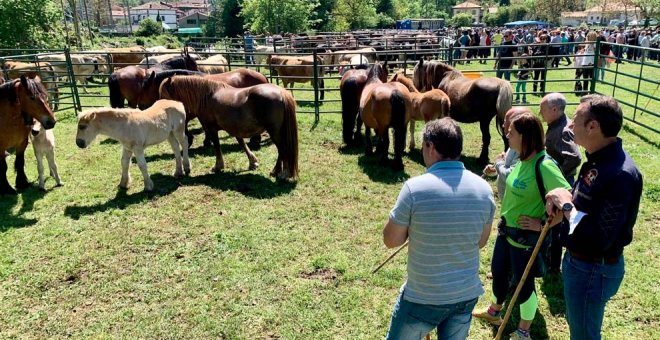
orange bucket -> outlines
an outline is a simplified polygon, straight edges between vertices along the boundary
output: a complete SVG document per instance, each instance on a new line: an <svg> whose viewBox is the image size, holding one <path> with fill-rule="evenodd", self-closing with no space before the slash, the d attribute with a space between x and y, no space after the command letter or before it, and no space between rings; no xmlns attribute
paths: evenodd
<svg viewBox="0 0 660 340"><path fill-rule="evenodd" d="M463 72L463 76L467 78L474 79L478 79L482 77L482 73L480 72Z"/></svg>

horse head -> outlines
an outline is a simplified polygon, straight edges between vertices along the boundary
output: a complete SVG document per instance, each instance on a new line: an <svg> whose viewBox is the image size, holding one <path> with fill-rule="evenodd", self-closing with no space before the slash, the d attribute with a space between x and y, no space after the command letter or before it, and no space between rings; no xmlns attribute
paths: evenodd
<svg viewBox="0 0 660 340"><path fill-rule="evenodd" d="M96 111L90 110L82 113L78 115L78 123L76 137L76 145L80 148L85 148L90 145L99 133L98 129L94 126L93 122L96 117Z"/></svg>
<svg viewBox="0 0 660 340"><path fill-rule="evenodd" d="M424 59L420 58L419 62L417 64L414 68L413 75L413 83L416 88L421 90L425 90L423 84L424 84L425 74L425 70Z"/></svg>
<svg viewBox="0 0 660 340"><path fill-rule="evenodd" d="M29 79L25 76L21 75L20 80L14 86L16 93L17 102L19 103L26 120L31 121L28 116L33 118L40 122L45 129L52 129L55 125L56 121L53 112L48 104L48 95L38 76L33 79Z"/></svg>

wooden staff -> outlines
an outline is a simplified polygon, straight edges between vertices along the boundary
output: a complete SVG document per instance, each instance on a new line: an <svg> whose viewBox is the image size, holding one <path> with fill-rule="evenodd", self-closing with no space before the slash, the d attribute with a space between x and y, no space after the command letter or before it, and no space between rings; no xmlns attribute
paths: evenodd
<svg viewBox="0 0 660 340"><path fill-rule="evenodd" d="M523 274L517 286L513 296L507 308L505 316L502 323L499 327L495 340L501 340L504 329L510 317L513 307L524 284L535 261L536 257L547 234L550 228L550 222L554 219L550 215L546 223L541 231L539 238L534 248L531 256L527 264Z"/></svg>
<svg viewBox="0 0 660 340"><path fill-rule="evenodd" d="M377 272L387 263L403 249L408 245L409 241L407 241L401 246L391 255L375 269L372 272L372 274L375 274Z"/></svg>

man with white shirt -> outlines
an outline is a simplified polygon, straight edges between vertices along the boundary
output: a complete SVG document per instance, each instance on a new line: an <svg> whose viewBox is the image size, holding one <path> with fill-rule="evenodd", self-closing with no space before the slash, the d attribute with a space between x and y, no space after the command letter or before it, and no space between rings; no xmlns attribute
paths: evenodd
<svg viewBox="0 0 660 340"><path fill-rule="evenodd" d="M624 263L623 248L633 240L633 228L637 217L642 189L642 176L633 160L623 149L621 139L617 137L623 122L622 109L614 98L600 95L589 95L582 97L570 127L575 134L575 143L585 148L587 160L582 167L572 193L565 189L553 189L546 196L546 211L555 218L550 225L561 225L561 239L566 249L562 265L566 314L570 330L571 339L601 339L600 335L606 304L618 291L624 276ZM563 218L567 219L569 223L558 223Z"/></svg>

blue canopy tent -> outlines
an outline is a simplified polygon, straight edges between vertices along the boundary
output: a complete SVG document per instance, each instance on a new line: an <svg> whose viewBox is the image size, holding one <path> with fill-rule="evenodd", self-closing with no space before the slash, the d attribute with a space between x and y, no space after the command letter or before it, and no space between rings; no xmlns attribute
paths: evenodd
<svg viewBox="0 0 660 340"><path fill-rule="evenodd" d="M543 28L548 27L548 23L540 21L516 21L512 22L506 23L503 25L508 28L512 28L524 26L535 26L539 28Z"/></svg>

